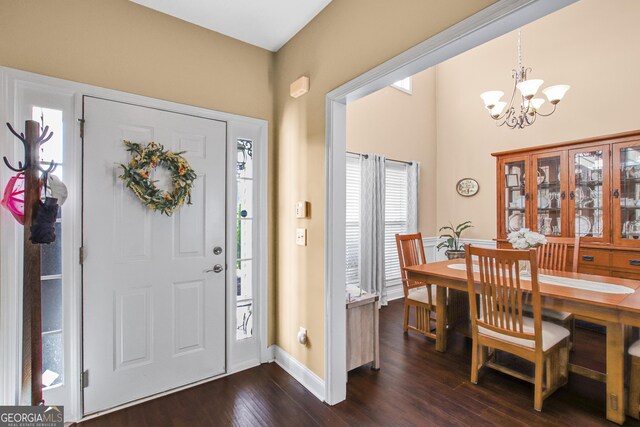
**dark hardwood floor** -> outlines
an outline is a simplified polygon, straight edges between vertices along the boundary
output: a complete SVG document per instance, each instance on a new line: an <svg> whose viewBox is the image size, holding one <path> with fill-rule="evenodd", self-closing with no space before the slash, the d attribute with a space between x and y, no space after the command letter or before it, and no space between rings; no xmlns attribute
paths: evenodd
<svg viewBox="0 0 640 427"><path fill-rule="evenodd" d="M399 299L382 309L380 318L381 370L376 373L365 367L354 370L349 375L347 400L333 407L323 404L275 364L268 364L84 422L82 427L117 426L251 426L312 426L317 425L340 426L507 426L535 425L546 426L577 426L616 425L605 420L605 385L572 374L566 387L559 390L545 401L542 413L533 410L533 386L498 372L488 371L482 376L478 385L469 383L470 355L471 351L470 340L456 333L451 337L448 352L444 354L435 351L433 342L415 334L403 335L401 326L402 303ZM573 360L594 369L604 370L604 335L578 328ZM639 422L628 418L626 425L640 426Z"/></svg>

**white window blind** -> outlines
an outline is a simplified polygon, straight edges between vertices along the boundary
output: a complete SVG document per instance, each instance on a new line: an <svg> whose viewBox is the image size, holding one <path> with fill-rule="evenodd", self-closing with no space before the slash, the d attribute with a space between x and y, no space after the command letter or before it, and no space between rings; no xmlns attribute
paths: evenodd
<svg viewBox="0 0 640 427"><path fill-rule="evenodd" d="M407 174L407 164L391 161L386 161L385 169L385 273L387 282L400 279L400 271L395 240L395 234L402 234L407 232L408 187ZM360 159L358 155L348 154L346 164L346 285L359 285L360 217L361 172L360 165Z"/></svg>
<svg viewBox="0 0 640 427"><path fill-rule="evenodd" d="M360 158L356 155L347 155L346 164L346 285L359 285L359 262L360 240L360 205L361 183Z"/></svg>
<svg viewBox="0 0 640 427"><path fill-rule="evenodd" d="M407 179L407 164L398 162L387 161L385 165L385 270L386 282L401 278L395 238L395 234L404 234L407 230L407 201L408 190Z"/></svg>

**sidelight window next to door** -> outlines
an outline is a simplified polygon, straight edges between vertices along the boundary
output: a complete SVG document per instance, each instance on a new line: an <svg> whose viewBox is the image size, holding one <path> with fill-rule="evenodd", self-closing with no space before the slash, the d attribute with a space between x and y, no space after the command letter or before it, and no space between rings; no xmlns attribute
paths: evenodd
<svg viewBox="0 0 640 427"><path fill-rule="evenodd" d="M62 258L62 222L61 215L62 209L59 209L55 227L56 239L54 243L41 245L42 327L42 342L43 370L42 381L45 389L59 386L64 383L63 295ZM53 174L62 180L63 172L63 111L35 106L32 109L32 120L38 121L43 126L48 126L53 133L53 137L41 148L40 157L43 167L47 167L51 159L59 164Z"/></svg>
<svg viewBox="0 0 640 427"><path fill-rule="evenodd" d="M236 268L237 272L236 293L236 340L253 337L253 314L254 310L253 291L253 281L252 276L254 256L253 256L254 205L253 201L254 187L253 141L251 139L237 138L237 249L237 259Z"/></svg>

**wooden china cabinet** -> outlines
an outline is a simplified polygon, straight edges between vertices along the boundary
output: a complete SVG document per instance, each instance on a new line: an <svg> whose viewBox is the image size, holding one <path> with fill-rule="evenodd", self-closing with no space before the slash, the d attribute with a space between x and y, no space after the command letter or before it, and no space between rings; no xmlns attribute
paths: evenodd
<svg viewBox="0 0 640 427"><path fill-rule="evenodd" d="M511 247L506 238L508 233L523 228L528 228L550 236L572 237L581 236L581 250L579 258L579 272L636 279L640 279L640 130L630 132L550 145L493 153L497 161L497 213L498 247L506 248Z"/></svg>

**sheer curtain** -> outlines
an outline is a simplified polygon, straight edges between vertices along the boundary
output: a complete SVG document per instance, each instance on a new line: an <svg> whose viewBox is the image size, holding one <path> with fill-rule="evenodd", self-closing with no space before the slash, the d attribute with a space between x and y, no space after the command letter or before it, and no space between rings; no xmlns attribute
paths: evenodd
<svg viewBox="0 0 640 427"><path fill-rule="evenodd" d="M380 294L380 304L387 304L387 298L385 280L385 169L385 157L377 154L371 154L362 156L361 171L360 237L360 287L367 292Z"/></svg>

